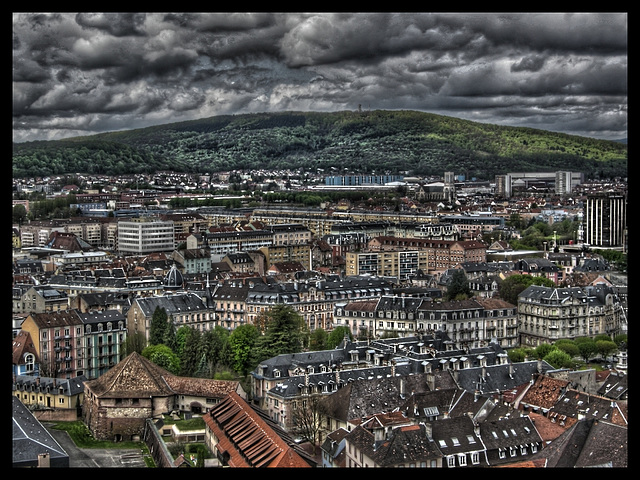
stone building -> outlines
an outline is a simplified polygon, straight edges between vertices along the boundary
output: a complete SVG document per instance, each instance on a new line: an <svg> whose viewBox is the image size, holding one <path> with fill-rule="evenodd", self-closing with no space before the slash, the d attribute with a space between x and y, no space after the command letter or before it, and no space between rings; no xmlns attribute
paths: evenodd
<svg viewBox="0 0 640 480"><path fill-rule="evenodd" d="M142 437L147 419L158 418L173 411L188 411L199 414L208 411L229 393L234 392L243 397L247 397L239 382L175 376L139 354L134 352L113 368L97 379L85 382L83 410L83 420L96 439L117 441L138 439Z"/></svg>

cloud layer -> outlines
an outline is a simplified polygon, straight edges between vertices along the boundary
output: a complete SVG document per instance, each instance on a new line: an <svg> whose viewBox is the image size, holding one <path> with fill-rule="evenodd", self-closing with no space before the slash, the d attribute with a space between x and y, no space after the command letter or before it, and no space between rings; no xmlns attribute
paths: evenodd
<svg viewBox="0 0 640 480"><path fill-rule="evenodd" d="M614 139L627 138L627 13L469 13L321 13L315 14L235 13L13 13L13 141L47 140L189 120L217 115L290 110L317 111L396 109L418 110L494 124L536 128L598 138Z"/></svg>

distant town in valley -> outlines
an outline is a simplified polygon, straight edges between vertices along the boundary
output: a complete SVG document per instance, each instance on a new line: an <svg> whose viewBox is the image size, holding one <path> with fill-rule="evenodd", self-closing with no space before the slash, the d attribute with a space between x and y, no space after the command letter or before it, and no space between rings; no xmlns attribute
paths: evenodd
<svg viewBox="0 0 640 480"><path fill-rule="evenodd" d="M12 286L14 467L74 467L82 464L55 439L52 426L71 425L70 437L82 427L93 441L135 449L121 455L122 467L134 456L147 467L509 467L628 467L627 357L628 311L627 284L628 224L627 178L591 179L577 171L513 172L482 181L454 171L426 177L377 171L366 174L319 168L315 170L239 170L198 174L167 171L113 176L79 173L41 177L13 178L13 282Z"/></svg>

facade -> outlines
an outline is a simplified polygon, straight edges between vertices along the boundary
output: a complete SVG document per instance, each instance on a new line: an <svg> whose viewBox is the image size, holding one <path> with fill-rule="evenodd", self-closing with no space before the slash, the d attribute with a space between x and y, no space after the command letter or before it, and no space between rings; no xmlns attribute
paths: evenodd
<svg viewBox="0 0 640 480"><path fill-rule="evenodd" d="M187 249L208 248L210 252L212 262L220 262L226 255L243 251L248 251L257 250L263 247L269 247L273 242L273 236L272 232L264 230L249 230L245 231L231 231L208 233L195 233L188 236L186 240L186 245Z"/></svg>
<svg viewBox="0 0 640 480"><path fill-rule="evenodd" d="M83 368L85 376L91 379L96 378L105 373L122 359L127 332L126 318L123 313L117 310L108 310L96 312L84 312L76 311L84 325L84 351L77 361L78 369Z"/></svg>
<svg viewBox="0 0 640 480"><path fill-rule="evenodd" d="M187 248L174 251L172 257L181 267L185 274L207 273L211 271L212 260L211 259L211 254L208 248Z"/></svg>
<svg viewBox="0 0 640 480"><path fill-rule="evenodd" d="M266 265L269 266L275 263L298 262L303 265L306 270L311 270L311 243L280 244L278 245L274 244L270 246L260 248L259 250L264 256Z"/></svg>
<svg viewBox="0 0 640 480"><path fill-rule="evenodd" d="M627 198L626 194L614 193L600 193L602 194L588 195L585 203L584 226L584 243L594 247L614 247L626 249L627 245Z"/></svg>
<svg viewBox="0 0 640 480"><path fill-rule="evenodd" d="M126 325L124 315L116 310L103 312L83 313L74 309L69 311L48 313L31 314L23 321L21 329L30 335L39 358L41 375L66 379L82 376L93 378L119 362L123 344L126 338Z"/></svg>
<svg viewBox="0 0 640 480"><path fill-rule="evenodd" d="M518 319L516 306L502 300L477 298L459 301L436 302L427 297L412 297L385 295L376 300L343 302L336 304L334 315L334 327L345 326L358 338L383 338L388 335L397 335L401 338L412 337L419 333L443 332L447 334L455 348L479 347L491 343L496 343L505 348L516 346L518 341Z"/></svg>
<svg viewBox="0 0 640 480"><path fill-rule="evenodd" d="M520 345L535 347L544 343L553 343L562 339L574 340L579 337L594 337L600 334L609 335L612 339L619 334L626 333L627 325L626 317L615 290L606 284L583 287L554 288L531 285L518 296L519 340Z"/></svg>
<svg viewBox="0 0 640 480"><path fill-rule="evenodd" d="M34 285L24 292L21 296L20 302L14 302L14 313L40 313L64 311L68 309L69 303L69 297L65 292L53 287L49 285Z"/></svg>
<svg viewBox="0 0 640 480"><path fill-rule="evenodd" d="M77 418L79 409L82 404L84 397L84 382L88 380L84 375L68 379L60 379L48 377L13 375L12 394L19 399L26 406L34 409L47 410L67 411L71 412L69 418L74 420Z"/></svg>
<svg viewBox="0 0 640 480"><path fill-rule="evenodd" d="M302 317L310 331L320 328L330 331L335 328L334 319L335 308L337 304L350 300L359 300L376 299L383 295L391 292L392 284L386 279L357 276L340 279L313 281L297 281L277 284L249 283L249 287L246 293L246 320L252 324L261 313L269 310L278 303L284 303L295 309Z"/></svg>
<svg viewBox="0 0 640 480"><path fill-rule="evenodd" d="M143 255L155 252L172 251L176 248L173 221L163 221L157 218L149 217L136 217L138 218L120 219L118 223L117 250L123 254L134 254Z"/></svg>
<svg viewBox="0 0 640 480"><path fill-rule="evenodd" d="M185 325L201 331L213 329L215 316L213 306L194 293L186 292L175 292L177 293L160 296L139 297L135 298L127 312L126 319L128 334L141 333L147 341L149 341L151 321L156 308L164 309L169 319L174 322L176 329Z"/></svg>

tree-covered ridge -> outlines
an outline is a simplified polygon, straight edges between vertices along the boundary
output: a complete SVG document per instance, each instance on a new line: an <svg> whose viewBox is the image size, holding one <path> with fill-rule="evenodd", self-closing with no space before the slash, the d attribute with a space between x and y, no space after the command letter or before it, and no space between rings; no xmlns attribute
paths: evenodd
<svg viewBox="0 0 640 480"><path fill-rule="evenodd" d="M442 175L444 170L492 181L496 175L510 172L567 170L584 172L588 178L608 178L627 175L627 144L527 128L498 126L416 111L344 111L331 113L293 112L226 115L126 131L113 132L58 141L13 143L13 177L74 173L117 174L151 172L161 170L208 173L232 170L283 169L302 169L311 173L323 168L327 174L333 169L358 173L407 172L411 175Z"/></svg>

